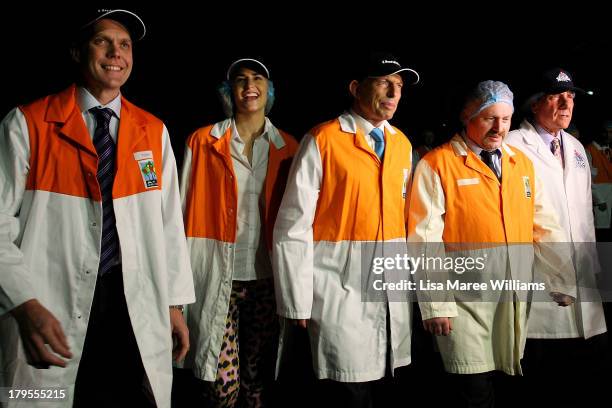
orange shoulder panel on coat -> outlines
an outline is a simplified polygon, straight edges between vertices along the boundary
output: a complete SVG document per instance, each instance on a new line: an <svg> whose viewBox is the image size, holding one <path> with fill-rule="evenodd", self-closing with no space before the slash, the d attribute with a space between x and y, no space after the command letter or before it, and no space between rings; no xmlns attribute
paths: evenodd
<svg viewBox="0 0 612 408"><path fill-rule="evenodd" d="M26 188L30 190L41 190L80 197L85 197L100 201L100 194L97 179L97 154L81 113L76 102L76 86L73 85L60 93L48 96L32 103L19 107L25 116L29 132L30 148L30 168ZM114 198L140 193L152 189L161 188L162 150L162 136L163 122L122 98L122 113L119 125L115 182L113 192ZM145 164L141 161L145 159L149 159Z"/></svg>
<svg viewBox="0 0 612 408"><path fill-rule="evenodd" d="M388 143L389 149L382 163L366 142L359 130L355 133L342 131L338 118L313 128L310 132L315 140L321 156L322 178L313 227L313 234L315 241L377 241L406 238L405 219L406 191L404 190L410 175L411 162L409 141L401 132L393 136L399 136Z"/></svg>
<svg viewBox="0 0 612 408"><path fill-rule="evenodd" d="M20 107L26 119L29 134L30 148L30 169L25 189L32 190L40 190L80 197L89 197L96 200L100 199L98 184L96 178L97 158L93 144L87 130L81 114L76 104L76 86L71 87L57 94L47 96L32 103Z"/></svg>
<svg viewBox="0 0 612 408"><path fill-rule="evenodd" d="M115 182L113 189L113 198L120 198L162 188L163 154L163 122L155 116L132 104L122 97L122 108L118 134L116 171Z"/></svg>
<svg viewBox="0 0 612 408"><path fill-rule="evenodd" d="M200 128L190 135L187 140L187 148L191 150L191 162L188 191L186 193L186 201L184 215L185 230L187 238L203 238L212 239L224 242L235 242L236 232L237 188L230 151L229 130L223 135L216 137L211 134L214 124Z"/></svg>

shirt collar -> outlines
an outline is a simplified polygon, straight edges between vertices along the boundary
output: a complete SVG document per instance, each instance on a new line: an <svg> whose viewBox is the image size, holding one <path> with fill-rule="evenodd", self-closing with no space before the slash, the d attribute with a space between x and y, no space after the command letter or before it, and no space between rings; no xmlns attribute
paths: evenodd
<svg viewBox="0 0 612 408"><path fill-rule="evenodd" d="M560 131L555 134L553 134L548 131L539 125L540 124L534 123L534 127L536 131L540 136L547 146L551 146L550 145L552 141L555 137L558 137L560 142L562 143L561 132L562 131Z"/></svg>
<svg viewBox="0 0 612 408"><path fill-rule="evenodd" d="M363 131L365 135L369 135L374 128L374 127L371 123L351 109L349 112L354 119L357 126L359 128ZM385 134L385 129L390 127L389 123L385 120L378 128Z"/></svg>
<svg viewBox="0 0 612 408"><path fill-rule="evenodd" d="M462 136L466 144L469 148L471 150L477 155L480 156L481 151L485 150L483 149L475 143L469 138L467 136L464 131L463 133L462 131ZM501 158L502 154L502 149L498 148L493 151L491 151L497 155L497 156Z"/></svg>
<svg viewBox="0 0 612 408"><path fill-rule="evenodd" d="M264 129L261 135L256 138L255 141L259 140L263 140L269 143L270 141L271 126L271 122L266 118L264 125ZM237 128L236 124L234 119L232 117L231 122L231 130L232 128L231 134L232 140L242 143L244 143L240 137Z"/></svg>
<svg viewBox="0 0 612 408"><path fill-rule="evenodd" d="M114 113L117 118L120 118L121 106L121 94L120 94L106 105L102 105L85 87L78 87L77 98L77 102L80 109L82 113L84 113L95 107L110 108Z"/></svg>

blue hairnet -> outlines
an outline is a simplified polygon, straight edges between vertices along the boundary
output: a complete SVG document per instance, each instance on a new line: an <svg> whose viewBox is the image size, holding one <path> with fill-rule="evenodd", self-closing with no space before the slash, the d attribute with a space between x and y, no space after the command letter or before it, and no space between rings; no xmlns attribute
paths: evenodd
<svg viewBox="0 0 612 408"><path fill-rule="evenodd" d="M514 113L513 98L513 94L507 85L499 81L486 80L479 83L466 100L462 114L462 120L466 125L469 120L475 117L483 110L496 103L505 103L511 106Z"/></svg>

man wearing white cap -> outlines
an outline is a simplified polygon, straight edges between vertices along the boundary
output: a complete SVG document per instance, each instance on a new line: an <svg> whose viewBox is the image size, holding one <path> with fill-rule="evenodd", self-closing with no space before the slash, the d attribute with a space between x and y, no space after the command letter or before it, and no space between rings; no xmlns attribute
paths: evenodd
<svg viewBox="0 0 612 408"><path fill-rule="evenodd" d="M187 315L192 347L186 359L186 365L192 368L195 376L205 382L204 391L213 407L259 407L269 405L270 397L268 386L273 382L278 336L278 319L275 312L274 291L270 258L272 230L297 142L291 136L275 127L267 117L274 101L274 89L268 68L258 59L242 58L232 63L227 70L226 79L218 89L226 120L198 129L188 138L181 180L181 192L185 216L185 225L197 296L196 304L189 306Z"/></svg>
<svg viewBox="0 0 612 408"><path fill-rule="evenodd" d="M304 137L292 168L274 230L273 263L279 315L308 330L315 374L333 388L325 396L324 405L336 403L344 407L370 407L372 403L372 382L411 362L411 304L407 302L363 302L362 277L361 252L366 243L405 242L407 205L406 198L411 166L411 144L404 134L388 122L395 114L405 85L417 83L420 76L413 70L402 67L394 56L380 53L368 55L360 65L348 87L354 101L351 110L332 120L315 127Z"/></svg>
<svg viewBox="0 0 612 408"><path fill-rule="evenodd" d="M506 145L504 139L509 129L513 112L513 94L503 82L485 81L478 84L466 100L460 116L465 129L449 141L425 155L416 167L410 198L408 242L429 254L437 243L445 243L449 256L458 251L460 256L483 260L483 267L464 279L476 279L477 284L530 279L534 256L532 243L542 241L564 241L565 236L549 206L542 206L542 193L531 162L523 153ZM478 286L471 290L453 290L450 299L444 299L431 292L431 301L419 302L425 329L435 335L445 369L459 388L458 406L479 407L492 407L494 403L492 374L496 369L511 375L521 374L520 360L523 350L526 319L526 296L513 290L504 292L494 291L492 286ZM555 255L549 281L556 292L570 293L573 271L567 258ZM451 268L443 275L450 281L462 278L462 272ZM558 293L552 293L561 306L570 303L571 299Z"/></svg>
<svg viewBox="0 0 612 408"><path fill-rule="evenodd" d="M62 406L148 406L169 407L172 378L172 359L182 359L189 348L188 331L182 316L182 305L195 301L183 226L176 166L167 129L160 120L124 99L120 90L131 74L133 42L144 37L145 27L140 17L126 10L100 10L77 32L71 51L81 75L78 82L61 92L12 110L0 125L0 268L0 386L28 390L44 399L10 398L8 407L45 405L44 396Z"/></svg>

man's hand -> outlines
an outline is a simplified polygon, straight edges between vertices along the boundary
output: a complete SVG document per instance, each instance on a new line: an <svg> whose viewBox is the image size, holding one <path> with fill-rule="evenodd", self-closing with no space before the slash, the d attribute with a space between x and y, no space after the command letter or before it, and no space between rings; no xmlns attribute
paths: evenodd
<svg viewBox="0 0 612 408"><path fill-rule="evenodd" d="M438 318L434 318L428 319L423 321L423 326L425 330L432 334L437 336L442 335L446 336L450 334L452 330L452 322L450 318L446 317L440 317Z"/></svg>
<svg viewBox="0 0 612 408"><path fill-rule="evenodd" d="M62 367L66 367L66 361L60 358L59 356L70 359L72 356L66 337L59 322L51 312L44 307L36 299L32 299L25 302L11 311L11 313L17 321L28 364L38 368L47 368L51 365Z"/></svg>
<svg viewBox="0 0 612 408"><path fill-rule="evenodd" d="M553 299L558 305L558 306L565 307L570 305L574 303L575 302L575 298L571 296L557 292L551 292L550 295Z"/></svg>
<svg viewBox="0 0 612 408"><path fill-rule="evenodd" d="M174 308L170 308L171 335L173 340L173 349L172 354L173 360L178 362L184 359L189 349L189 332L183 317L181 310Z"/></svg>
<svg viewBox="0 0 612 408"><path fill-rule="evenodd" d="M305 329L307 328L309 319L286 319L288 320L294 325L302 328Z"/></svg>

